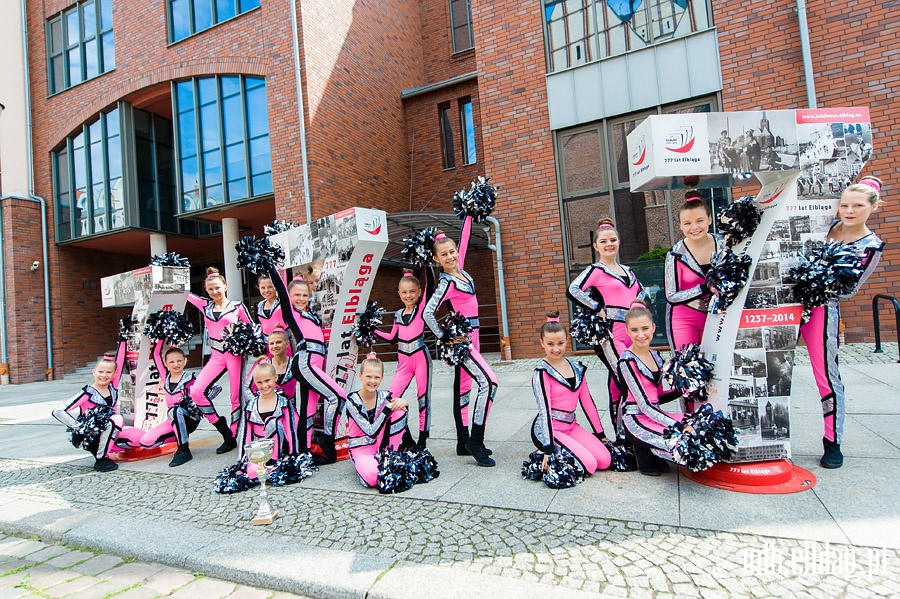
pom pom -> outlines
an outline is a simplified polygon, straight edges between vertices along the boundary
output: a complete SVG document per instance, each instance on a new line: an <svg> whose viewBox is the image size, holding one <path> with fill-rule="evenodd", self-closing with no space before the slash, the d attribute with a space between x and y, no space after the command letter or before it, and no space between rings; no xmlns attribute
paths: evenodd
<svg viewBox="0 0 900 599"><path fill-rule="evenodd" d="M357 322L351 329L351 333L359 346L367 348L373 346L376 342L376 337L375 332L379 326L383 324L382 317L384 310L378 306L377 301L369 301L364 312L356 314L358 317Z"/></svg>
<svg viewBox="0 0 900 599"><path fill-rule="evenodd" d="M259 325L240 322L228 325L223 330L223 344L226 351L235 355L244 356L258 356L265 355L268 348L265 338Z"/></svg>
<svg viewBox="0 0 900 599"><path fill-rule="evenodd" d="M155 340L162 340L173 346L180 346L192 338L194 334L193 326L188 317L177 310L159 310L148 315L143 333Z"/></svg>
<svg viewBox="0 0 900 599"><path fill-rule="evenodd" d="M590 346L597 346L602 344L606 340L611 339L611 332L612 324L598 313L583 308L575 305L574 316L571 321L570 328L573 339Z"/></svg>
<svg viewBox="0 0 900 599"><path fill-rule="evenodd" d="M171 252L164 254L156 254L152 255L150 265L153 266L180 267L189 267L190 265L188 258L180 256L179 253Z"/></svg>
<svg viewBox="0 0 900 599"><path fill-rule="evenodd" d="M629 472L638 470L636 459L631 445L623 438L619 438L614 442L607 438L602 440L610 454L611 458L610 470L621 472Z"/></svg>
<svg viewBox="0 0 900 599"><path fill-rule="evenodd" d="M803 304L805 308L821 306L842 296L852 294L858 284L863 272L860 259L850 248L839 242L817 243L798 257L798 263L788 270L788 282L795 283L792 292L795 300Z"/></svg>
<svg viewBox="0 0 900 599"><path fill-rule="evenodd" d="M746 254L737 255L731 249L727 248L713 254L711 258L711 267L706 277L707 283L714 296L709 310L715 314L724 312L733 302L746 284L749 275L752 259Z"/></svg>
<svg viewBox="0 0 900 599"><path fill-rule="evenodd" d="M379 492L383 494L399 493L409 489L417 482L410 474L406 453L390 449L386 449L375 455L378 462L378 477L377 487Z"/></svg>
<svg viewBox="0 0 900 599"><path fill-rule="evenodd" d="M250 479L247 473L247 467L248 461L244 459L238 461L234 464L222 470L217 476L214 483L214 489L216 493L224 494L228 494L240 492L250 489L260 484L257 478Z"/></svg>
<svg viewBox="0 0 900 599"><path fill-rule="evenodd" d="M263 229L266 236L271 236L289 230L298 226L291 221L281 220L274 220L270 225L264 225Z"/></svg>
<svg viewBox="0 0 900 599"><path fill-rule="evenodd" d="M405 262L419 268L433 264L433 247L435 234L437 230L435 227L428 227L414 234L403 238L402 243L401 256Z"/></svg>
<svg viewBox="0 0 900 599"><path fill-rule="evenodd" d="M419 484L427 483L434 479L439 477L440 473L437 461L428 449L413 449L407 453L407 461L408 475Z"/></svg>
<svg viewBox="0 0 900 599"><path fill-rule="evenodd" d="M245 236L235 245L238 255L237 268L246 268L255 273L267 273L274 267L279 267L284 264L285 256L283 249L277 245L273 245L267 237L260 238L253 236Z"/></svg>
<svg viewBox="0 0 900 599"><path fill-rule="evenodd" d="M582 482L586 475L585 471L574 455L562 447L558 453L550 454L547 460L548 467L547 472L543 471L543 460L546 454L540 451L536 451L529 455L529 459L523 462L522 474L524 479L531 480L541 480L549 487L555 489L562 489L569 488Z"/></svg>
<svg viewBox="0 0 900 599"><path fill-rule="evenodd" d="M108 406L95 406L84 412L76 418L76 427L67 429L70 434L70 441L75 448L85 449L93 453L96 452L100 435L107 427L114 412L112 408Z"/></svg>
<svg viewBox="0 0 900 599"><path fill-rule="evenodd" d="M704 404L683 421L683 425L693 427L693 432L680 432L670 427L663 434L672 452L675 462L686 467L693 472L700 472L707 469L716 463L729 459L735 454L739 436L733 425L732 420L724 416L721 411L714 411L710 404Z"/></svg>
<svg viewBox="0 0 900 599"><path fill-rule="evenodd" d="M472 332L473 328L469 319L458 312L452 311L439 322L442 333L438 349L438 358L444 360L448 365L455 366L462 363L470 353L472 345L467 335ZM454 341L459 338L464 338L459 343Z"/></svg>
<svg viewBox="0 0 900 599"><path fill-rule="evenodd" d="M671 388L678 390L682 395L696 402L702 402L708 399L707 385L712 378L714 366L703 354L698 344L686 344L679 350L675 350L672 357L662 368L663 376Z"/></svg>
<svg viewBox="0 0 900 599"><path fill-rule="evenodd" d="M202 415L201 411L189 394L185 393L184 396L176 405L185 411L190 418L198 421L202 419Z"/></svg>
<svg viewBox="0 0 900 599"><path fill-rule="evenodd" d="M762 213L755 204L753 196L744 196L721 210L717 216L718 230L724 237L725 242L728 247L732 247L753 235L761 220Z"/></svg>
<svg viewBox="0 0 900 599"><path fill-rule="evenodd" d="M471 185L471 189L467 191L459 191L454 194L453 201L453 210L461 220L471 215L475 223L480 223L493 212L496 201L496 188L488 183L491 179L479 176Z"/></svg>
<svg viewBox="0 0 900 599"><path fill-rule="evenodd" d="M300 482L318 472L319 468L314 464L312 454L308 452L296 455L288 455L281 458L276 461L274 466L268 474L267 481L274 486L283 486Z"/></svg>
<svg viewBox="0 0 900 599"><path fill-rule="evenodd" d="M134 329L137 325L138 321L134 320L131 316L127 316L119 320L119 326L118 341L124 341L132 337L134 333Z"/></svg>

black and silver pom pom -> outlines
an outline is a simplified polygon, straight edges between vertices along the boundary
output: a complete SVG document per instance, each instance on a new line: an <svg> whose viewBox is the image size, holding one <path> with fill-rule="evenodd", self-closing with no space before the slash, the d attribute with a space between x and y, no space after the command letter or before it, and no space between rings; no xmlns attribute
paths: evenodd
<svg viewBox="0 0 900 599"><path fill-rule="evenodd" d="M235 245L238 255L237 268L246 268L255 273L268 273L271 268L283 266L285 258L284 250L279 246L272 244L267 237L260 238L253 236L245 236Z"/></svg>
<svg viewBox="0 0 900 599"><path fill-rule="evenodd" d="M275 235L299 226L288 220L275 220L270 224L264 225L263 229L266 236L270 236Z"/></svg>
<svg viewBox="0 0 900 599"><path fill-rule="evenodd" d="M228 325L223 330L223 337L222 339L225 350L229 353L242 356L258 356L265 355L268 348L266 341L261 329L258 325L240 322Z"/></svg>
<svg viewBox="0 0 900 599"><path fill-rule="evenodd" d="M544 453L540 451L536 451L531 453L525 461L523 461L521 473L524 480L538 481L542 479L543 475L543 469L542 469Z"/></svg>
<svg viewBox="0 0 900 599"><path fill-rule="evenodd" d="M365 311L357 314L357 323L351 328L351 332L358 346L369 348L373 346L377 340L375 332L383 324L382 317L384 309L379 307L377 301L368 301Z"/></svg>
<svg viewBox="0 0 900 599"><path fill-rule="evenodd" d="M383 494L399 493L409 489L417 482L410 474L408 466L406 453L390 449L386 449L375 455L378 462L378 477L377 487L379 492Z"/></svg>
<svg viewBox="0 0 900 599"><path fill-rule="evenodd" d="M671 388L678 390L682 395L696 402L702 402L708 400L708 392L707 385L712 378L714 366L704 355L698 344L686 344L679 350L674 350L672 358L662 367L663 376Z"/></svg>
<svg viewBox="0 0 900 599"><path fill-rule="evenodd" d="M636 459L631 445L623 438L619 438L614 442L607 438L602 440L610 454L611 460L610 469L619 472L629 472L638 470Z"/></svg>
<svg viewBox="0 0 900 599"><path fill-rule="evenodd" d="M193 326L188 317L177 310L159 310L148 315L143 333L153 339L162 340L173 346L180 346L192 338L194 334Z"/></svg>
<svg viewBox="0 0 900 599"><path fill-rule="evenodd" d="M407 452L407 461L408 475L419 484L427 483L434 479L439 477L440 473L437 461L428 449L414 449Z"/></svg>
<svg viewBox="0 0 900 599"><path fill-rule="evenodd" d="M725 242L728 247L732 247L746 239L750 238L756 230L761 220L762 213L754 202L754 196L745 196L720 210L717 216L718 230L724 237Z"/></svg>
<svg viewBox="0 0 900 599"><path fill-rule="evenodd" d="M118 341L124 341L134 336L134 328L139 324L137 320L133 319L131 316L127 316L119 320L119 326Z"/></svg>
<svg viewBox="0 0 900 599"><path fill-rule="evenodd" d="M729 247L713 254L711 258L711 267L706 277L707 283L713 295L713 300L710 307L710 311L715 314L724 312L734 301L746 284L749 276L752 259L746 254L735 254Z"/></svg>
<svg viewBox="0 0 900 599"><path fill-rule="evenodd" d="M693 427L693 432L680 432L670 427L664 434L676 462L694 472L700 472L707 469L716 463L729 459L735 454L739 436L733 425L732 420L724 416L721 411L714 411L710 404L704 404L691 415L684 419L683 425Z"/></svg>
<svg viewBox="0 0 900 599"><path fill-rule="evenodd" d="M471 185L471 189L467 191L459 191L454 194L452 207L460 220L470 215L476 223L480 223L493 212L496 201L496 187L489 184L490 178L479 177Z"/></svg>
<svg viewBox="0 0 900 599"><path fill-rule="evenodd" d="M244 491L260 485L258 478L249 478L247 471L248 460L244 459L222 470L217 476L214 483L214 489L216 493L225 494L230 494Z"/></svg>
<svg viewBox="0 0 900 599"><path fill-rule="evenodd" d="M156 254L152 255L150 265L153 266L178 267L189 267L190 265L188 258L180 256L179 253L171 252L164 254Z"/></svg>
<svg viewBox="0 0 900 599"><path fill-rule="evenodd" d="M111 418L115 413L111 407L107 406L96 406L84 412L76 418L76 427L68 429L72 445L77 448L85 449L93 453L96 451L100 435L109 425Z"/></svg>
<svg viewBox="0 0 900 599"><path fill-rule="evenodd" d="M801 303L807 308L821 306L842 296L852 294L858 284L863 272L861 261L853 251L841 242L831 242L823 243L817 242L798 257L798 263L789 269L787 281L795 284L792 291L795 300Z"/></svg>
<svg viewBox="0 0 900 599"><path fill-rule="evenodd" d="M202 419L202 412L190 396L186 392L184 396L176 405L185 411L190 418L198 421Z"/></svg>
<svg viewBox="0 0 900 599"><path fill-rule="evenodd" d="M419 268L433 264L433 249L434 239L437 229L434 227L428 227L418 232L403 238L402 243L401 255L404 262Z"/></svg>
<svg viewBox="0 0 900 599"><path fill-rule="evenodd" d="M439 322L442 333L438 346L438 357L443 360L449 365L455 366L461 364L468 356L473 346L468 336L473 330L471 322L468 318L457 312L452 311ZM460 337L462 341L456 342Z"/></svg>
<svg viewBox="0 0 900 599"><path fill-rule="evenodd" d="M314 464L312 454L307 452L296 455L288 455L281 458L276 461L274 466L269 472L267 481L274 486L283 486L300 482L318 472L319 468Z"/></svg>
<svg viewBox="0 0 900 599"><path fill-rule="evenodd" d="M590 346L596 346L600 345L605 341L611 339L611 333L612 323L598 313L583 308L575 305L574 316L571 321L570 328L573 339Z"/></svg>
<svg viewBox="0 0 900 599"><path fill-rule="evenodd" d="M527 460L523 462L522 475L524 479L537 481L541 480L549 487L555 489L562 489L569 488L582 482L586 476L586 472L576 458L566 448L561 448L558 453L548 454L538 451L532 452ZM547 460L548 468L546 472L543 471L543 462L545 455L548 455Z"/></svg>

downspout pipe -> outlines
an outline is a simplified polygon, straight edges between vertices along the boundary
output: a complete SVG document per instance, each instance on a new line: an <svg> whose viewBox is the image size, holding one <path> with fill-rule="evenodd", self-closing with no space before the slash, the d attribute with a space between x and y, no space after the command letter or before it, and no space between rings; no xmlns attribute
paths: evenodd
<svg viewBox="0 0 900 599"><path fill-rule="evenodd" d="M305 204L306 222L310 223L312 219L310 191L308 169L307 145L305 125L305 112L302 83L297 14L297 0L291 0L291 10L292 38L296 84L297 102L299 122L303 191Z"/></svg>
<svg viewBox="0 0 900 599"><path fill-rule="evenodd" d="M502 327L501 348L501 352L505 360L511 359L511 349L509 337L509 329L507 309L504 270L502 252L501 228L500 223L496 218L489 216L484 220L495 229L496 243L490 242L490 229L488 230L489 236L489 241L488 248L496 253L497 271L498 272L500 305Z"/></svg>
<svg viewBox="0 0 900 599"><path fill-rule="evenodd" d="M808 108L812 109L817 108L816 94L814 76L812 64L808 25L807 20L807 9L806 0L796 0L802 55Z"/></svg>
<svg viewBox="0 0 900 599"><path fill-rule="evenodd" d="M6 271L5 266L5 252L2 231L3 222L2 205L0 203L0 364L2 368L8 368L9 361L8 356L7 331L6 294L5 275ZM4 374L8 374L8 371Z"/></svg>

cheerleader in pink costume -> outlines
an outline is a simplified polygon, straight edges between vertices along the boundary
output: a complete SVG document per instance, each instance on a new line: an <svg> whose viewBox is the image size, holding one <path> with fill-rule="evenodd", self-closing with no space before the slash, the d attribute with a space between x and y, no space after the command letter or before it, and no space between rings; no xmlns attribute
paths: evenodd
<svg viewBox="0 0 900 599"><path fill-rule="evenodd" d="M587 268L567 288L567 297L576 304L591 311L605 313L605 318L612 322L612 342L605 341L593 349L609 371L608 385L610 418L616 429L620 397L624 392L624 385L618 376L617 365L619 357L631 344L624 322L624 316L633 300L645 298L644 287L630 268L619 263L617 258L620 238L612 220L606 218L599 220L594 240L594 247L601 259Z"/></svg>
<svg viewBox="0 0 900 599"><path fill-rule="evenodd" d="M407 427L407 402L402 397L394 398L389 391L383 391L378 388L383 378L383 363L372 353L359 366L359 376L362 386L360 390L350 393L346 401L348 419L347 423L350 454L360 481L365 487L376 487L378 483L378 462L375 456L382 448L387 447L396 450L400 447Z"/></svg>
<svg viewBox="0 0 900 599"><path fill-rule="evenodd" d="M118 465L107 456L111 453L129 447L138 447L141 431L133 427L125 427L122 415L116 413L118 406L118 385L121 378L125 359L126 341L120 341L116 355L105 355L97 363L92 371L93 384L87 385L76 395L51 413L56 419L74 431L73 444L78 448L81 444L79 440L83 417L92 409L110 409L113 413L105 427L88 450L95 455L94 471L107 472L117 469Z"/></svg>
<svg viewBox="0 0 900 599"><path fill-rule="evenodd" d="M283 332L289 329L282 316L280 301L277 296L277 292L270 277L266 274L258 276L258 287L263 298L255 307L257 319L261 329L266 338L279 327ZM288 357L292 354L290 346L286 347L286 354ZM271 357L270 353L266 356Z"/></svg>
<svg viewBox="0 0 900 599"><path fill-rule="evenodd" d="M252 383L258 391L254 393L247 384L243 389L244 405L238 435L240 442L238 446L238 461L244 458L244 446L255 440L264 439L275 439L275 444L272 459L276 460L287 455L296 455L300 446L300 442L297 428L298 416L294 406L277 388L275 368L269 363L260 363L255 366L252 376ZM255 464L249 464L247 473L251 479L256 477Z"/></svg>
<svg viewBox="0 0 900 599"><path fill-rule="evenodd" d="M240 322L252 324L245 307L241 304L230 301L226 298L227 286L224 278L215 267L208 268L204 286L210 298L204 298L190 293L187 301L202 312L211 350L210 358L199 374L191 390L191 397L209 421L213 424L223 437L223 442L216 450L217 454L226 453L235 448L236 444L233 436L239 422L241 411L240 395L241 383L242 357L226 352L223 340L223 332L227 326ZM219 417L208 398L212 387L226 371L228 375L232 415L231 428Z"/></svg>
<svg viewBox="0 0 900 599"><path fill-rule="evenodd" d="M424 331L423 306L428 284L423 288L417 278L408 270L404 270L404 274L399 283L398 293L405 307L395 313L393 326L389 334L376 330L375 334L383 340L398 344L398 364L397 369L390 383L388 391L392 397L401 397L414 379L416 380L419 415L419 432L418 447L424 450L429 435L431 420L431 378L432 360L424 340ZM426 282L431 276L431 268L426 268Z"/></svg>
<svg viewBox="0 0 900 599"><path fill-rule="evenodd" d="M472 349L461 365L456 366L454 392L454 416L457 433L457 455L472 455L479 466L494 467L496 462L489 456L493 453L484 444L485 424L498 387L496 376L480 353L478 307L474 279L463 268L472 226L472 216L465 216L459 246L441 232L436 235L433 247L434 260L443 268L434 293L427 302L423 314L423 319L435 335L441 340L442 333L435 313L444 301L449 301L453 309L469 319L474 330L469 335ZM478 392L475 400L471 436L468 429L469 413L469 398L473 379L477 382Z"/></svg>
<svg viewBox="0 0 900 599"><path fill-rule="evenodd" d="M563 447L572 453L589 474L608 468L611 461L610 453L602 442L605 437L598 411L588 388L586 377L586 368L582 363L565 357L568 340L568 331L559 322L559 312L554 310L547 313L547 321L540 329L541 345L546 355L534 371L532 386L538 406L538 414L532 425L532 439L536 447L545 453L545 465L548 456ZM575 415L579 402L594 432L590 433L577 423Z"/></svg>
<svg viewBox="0 0 900 599"><path fill-rule="evenodd" d="M312 441L312 419L315 414L320 396L324 398L324 434L320 444L323 456L313 456L318 465L337 462L334 435L343 402L346 398L346 391L324 371L326 349L320 318L308 310L311 293L310 285L305 280L293 279L287 288L274 268L269 273L281 302L283 317L290 328L297 343L297 351L291 358L292 375L297 381L296 398L304 430L300 432L304 444L301 453L308 451Z"/></svg>
<svg viewBox="0 0 900 599"><path fill-rule="evenodd" d="M692 432L691 427L681 424L685 414L663 411L659 405L682 397L678 391L664 391L662 384L662 372L663 360L657 351L649 349L655 330L652 314L642 303L638 302L626 313L625 322L629 336L633 342L630 348L624 351L618 363L620 374L627 390L623 400L620 426L633 446L639 469L642 474L655 476L670 470L665 460L672 461L672 456L662 435L668 426L681 431Z"/></svg>
<svg viewBox="0 0 900 599"><path fill-rule="evenodd" d="M823 455L819 463L826 468L840 468L843 463L843 456L840 448L845 414L845 393L839 370L838 357L840 310L839 300L831 300L824 306L812 307L809 319L801 325L800 332L807 346L813 372L820 395L824 421ZM836 221L832 225L828 234L828 241L840 241L849 247L860 257L863 273L853 292L841 297L848 298L855 294L875 269L883 252L884 244L866 225L868 217L883 203L880 195L881 179L869 176L845 189L841 197Z"/></svg>

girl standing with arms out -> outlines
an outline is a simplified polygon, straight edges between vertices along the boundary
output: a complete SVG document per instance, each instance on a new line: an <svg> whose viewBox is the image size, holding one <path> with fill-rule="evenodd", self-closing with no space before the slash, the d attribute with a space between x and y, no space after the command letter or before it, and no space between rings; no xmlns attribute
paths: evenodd
<svg viewBox="0 0 900 599"><path fill-rule="evenodd" d="M712 218L708 207L695 189L687 193L685 202L678 210L680 228L685 237L674 245L667 255L665 261L666 331L671 348L676 350L687 344L699 344L704 330L711 293L706 283L706 275L710 268L711 255L725 247L721 237L709 233Z"/></svg>
<svg viewBox="0 0 900 599"><path fill-rule="evenodd" d="M820 463L824 468L840 468L844 462L840 448L845 414L845 396L838 365L838 330L840 319L840 303L836 298L823 306L811 308L810 318L800 326L800 332L808 348L810 361L820 394L824 420L823 453ZM884 244L867 226L868 217L881 205L881 180L875 177L866 177L846 188L841 196L837 216L828 233L827 240L842 242L859 256L863 273L853 292L841 297L848 298L855 294L875 269L883 252Z"/></svg>
<svg viewBox="0 0 900 599"><path fill-rule="evenodd" d="M299 442L297 427L297 413L293 405L277 388L275 368L269 363L258 363L254 369L252 376L252 383L258 392L251 391L249 384L243 388L244 406L238 434L239 443L238 450L239 462L244 456L244 446L255 440L271 438L276 441L271 459L275 460L288 455L294 455L298 452ZM254 474L248 466L248 476L254 479Z"/></svg>
<svg viewBox="0 0 900 599"><path fill-rule="evenodd" d="M471 232L473 216L466 215L458 248L455 242L440 232L436 235L432 249L434 259L442 268L435 291L425 306L423 318L434 334L443 341L442 332L435 314L441 304L448 300L454 310L468 318L474 330L469 335L471 350L468 356L455 370L454 397L454 416L457 433L457 455L472 455L480 466L490 467L496 464L490 456L492 452L484 446L485 425L498 386L496 376L480 353L478 307L474 280L463 268L464 261ZM474 406L471 436L468 428L470 395L473 378L479 387Z"/></svg>
<svg viewBox="0 0 900 599"><path fill-rule="evenodd" d="M663 361L658 352L649 348L655 329L652 314L640 301L625 314L625 325L632 344L622 355L618 363L619 372L626 386L626 393L623 400L621 426L633 447L639 470L644 475L657 476L670 470L666 460L673 461L663 436L666 428L673 427L680 431L692 432L692 428L681 424L685 414L666 412L660 408L660 404L680 398L681 394L677 390L664 392L662 384L662 371Z"/></svg>
<svg viewBox="0 0 900 599"><path fill-rule="evenodd" d="M586 368L582 363L565 357L568 340L568 331L559 321L559 311L547 311L547 321L540 328L541 345L545 352L545 357L534 371L532 386L538 406L538 414L532 425L532 439L536 447L545 453L545 466L548 456L563 447L570 451L589 474L608 468L611 461L609 452L601 440L605 438L598 411L588 388L586 377ZM579 402L594 432L590 433L576 422L575 415Z"/></svg>
<svg viewBox="0 0 900 599"><path fill-rule="evenodd" d="M401 397L394 398L389 391L379 390L383 377L383 363L371 352L359 366L359 377L362 387L348 395L347 403L349 450L361 484L367 487L376 487L378 483L378 462L375 456L382 448L387 447L398 450L407 427L407 402Z"/></svg>
<svg viewBox="0 0 900 599"><path fill-rule="evenodd" d="M294 377L297 381L296 398L302 426L301 439L304 444L301 453L308 451L312 441L312 419L315 414L320 396L325 399L324 420L324 434L320 447L324 456L313 456L317 464L330 464L337 461L334 434L339 416L341 404L346 398L345 390L324 371L326 351L321 321L317 315L309 311L311 289L308 282L296 278L286 287L273 266L269 273L281 303L283 317L290 328L297 343L297 353L292 356L291 368Z"/></svg>
<svg viewBox="0 0 900 599"><path fill-rule="evenodd" d="M375 334L383 340L398 344L398 367L390 383L388 391L392 397L400 398L414 379L416 380L419 415L419 432L418 447L424 450L429 435L431 419L431 378L432 360L424 340L423 302L428 286L427 281L424 289L411 270L404 269L404 274L399 283L398 293L405 307L394 314L394 324L389 334L376 329ZM431 268L425 267L426 281L431 278Z"/></svg>
<svg viewBox="0 0 900 599"><path fill-rule="evenodd" d="M593 349L609 371L608 385L610 418L616 431L620 397L624 392L625 388L618 375L617 365L620 354L632 344L625 327L625 315L633 301L644 298L645 294L643 286L630 268L617 262L620 238L612 219L604 218L598 222L593 245L599 256L599 261L589 266L569 285L566 296L576 304L593 312L603 314L612 324L612 341L605 341Z"/></svg>
<svg viewBox="0 0 900 599"><path fill-rule="evenodd" d="M123 417L117 413L118 401L118 385L121 377L125 358L126 342L122 340L115 355L106 354L97 363L92 371L93 383L82 388L80 392L58 408L52 411L52 416L74 431L72 442L75 447L80 447L84 437L82 433L84 421L90 410L107 411L111 414L96 440L90 446L85 448L95 456L94 471L105 472L116 470L119 466L108 457L109 453L119 450L116 443L125 426ZM121 442L125 446L138 447L141 431L133 427L127 427L127 431Z"/></svg>
<svg viewBox="0 0 900 599"><path fill-rule="evenodd" d="M263 299L256 304L256 308L257 319L261 329L266 338L279 327L283 331L287 331L287 326L282 316L280 302L278 298L276 290L271 279L268 275L263 274L258 277L258 288ZM286 351L288 356L291 354L289 346Z"/></svg>
<svg viewBox="0 0 900 599"><path fill-rule="evenodd" d="M203 313L211 351L210 358L199 374L191 389L191 397L206 417L216 428L223 437L223 442L216 450L217 454L227 453L236 447L234 436L240 417L241 409L240 405L242 357L226 352L222 337L224 329L229 325L241 322L251 325L251 321L243 304L232 302L226 298L227 286L224 278L216 268L208 267L204 286L209 298L204 298L191 293L186 300ZM232 423L231 427L218 415L208 398L211 388L226 371L228 375L232 415Z"/></svg>

